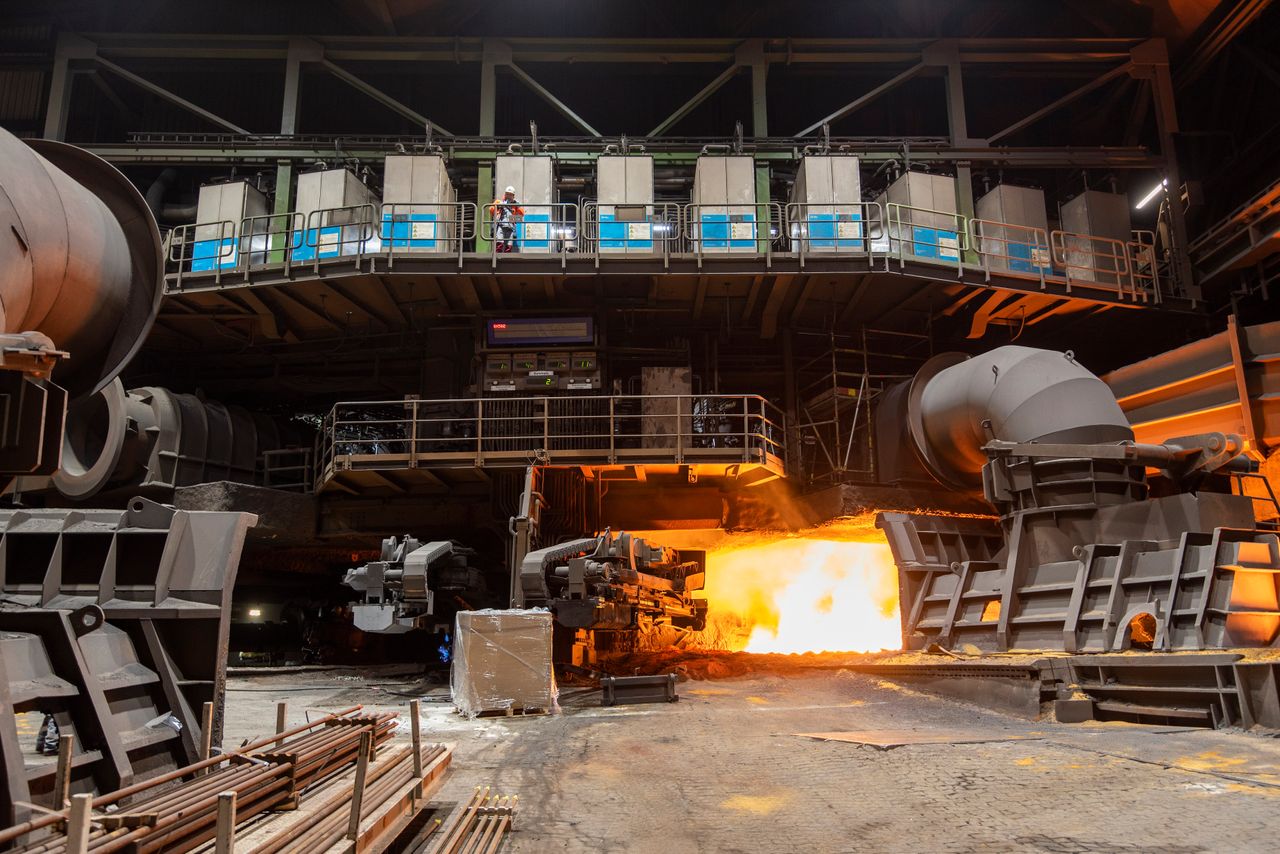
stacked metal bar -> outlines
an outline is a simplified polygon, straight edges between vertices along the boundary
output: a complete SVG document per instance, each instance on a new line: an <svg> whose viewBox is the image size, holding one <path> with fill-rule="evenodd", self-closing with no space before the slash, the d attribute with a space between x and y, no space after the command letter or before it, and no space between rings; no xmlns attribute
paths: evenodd
<svg viewBox="0 0 1280 854"><path fill-rule="evenodd" d="M393 736L396 714L360 715L358 705L227 753L94 799L87 850L100 854L126 850L133 852L187 852L214 838L218 817L218 795L225 792L236 792L236 824L244 823L270 810L297 806L301 797L316 786L343 773L359 762L363 736L372 751ZM27 836L26 846L13 849L22 854L57 854L71 850L63 831L69 816L65 811L46 815L0 832L0 846ZM413 764L404 765L412 774Z"/></svg>
<svg viewBox="0 0 1280 854"><path fill-rule="evenodd" d="M489 787L476 787L472 799L452 815L440 829L436 841L426 850L431 854L493 854L499 850L506 835L511 830L518 804L518 796L492 795Z"/></svg>
<svg viewBox="0 0 1280 854"><path fill-rule="evenodd" d="M371 836L393 837L403 823L396 820L399 815L411 815L418 801L425 800L430 783L440 781L451 756L451 748L437 744L423 746L419 765L412 761L413 747L403 747L369 765L357 807L351 806L357 787L345 785L345 780L316 795L323 799L305 808L311 814L301 821L272 823L261 842L257 833L244 847L250 854L270 854L286 851L290 854L318 854L355 835L356 849L362 850ZM352 831L352 809L359 809L357 830ZM403 802L406 797L414 804L408 806ZM409 786L416 781L420 783L418 787Z"/></svg>

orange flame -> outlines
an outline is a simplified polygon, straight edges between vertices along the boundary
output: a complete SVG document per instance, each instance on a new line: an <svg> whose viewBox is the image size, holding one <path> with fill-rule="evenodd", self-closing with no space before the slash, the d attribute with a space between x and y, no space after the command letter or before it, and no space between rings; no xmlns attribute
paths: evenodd
<svg viewBox="0 0 1280 854"><path fill-rule="evenodd" d="M821 528L805 536L764 539L752 536L745 545L729 542L708 552L705 596L709 603L709 621L702 645L757 653L866 652L901 648L897 573L888 545L877 536L876 541L836 539L838 533Z"/></svg>

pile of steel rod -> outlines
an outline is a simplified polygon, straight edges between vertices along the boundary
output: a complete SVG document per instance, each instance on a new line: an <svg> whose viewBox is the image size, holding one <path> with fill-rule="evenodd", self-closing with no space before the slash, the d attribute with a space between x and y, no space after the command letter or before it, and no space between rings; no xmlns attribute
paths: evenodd
<svg viewBox="0 0 1280 854"><path fill-rule="evenodd" d="M393 735L395 713L358 716L359 706L318 719L236 750L94 799L86 850L98 854L127 850L140 853L189 851L215 837L220 793L235 792L236 823L247 821L266 811L293 804L309 788L351 768L359 759L363 735L372 752ZM24 854L58 854L69 850L67 837L62 832L69 819L69 810L45 815L0 833L0 846L48 826L54 832L15 850Z"/></svg>
<svg viewBox="0 0 1280 854"><path fill-rule="evenodd" d="M306 854L326 851L339 842L348 834L352 808L351 803L355 793L354 787L342 786L317 804L308 805L308 809L318 815L318 819L302 828L294 826L280 829L259 845L249 849L250 854L272 854L286 850L291 854ZM415 777L415 764L412 760L412 748L404 747L370 765L365 779L361 802L361 813L367 815L375 811ZM426 768L449 749L442 745L427 745L423 750L420 767Z"/></svg>
<svg viewBox="0 0 1280 854"><path fill-rule="evenodd" d="M435 843L426 850L431 854L493 854L498 851L506 834L511 830L518 802L518 796L490 795L491 789L477 787L471 800L452 815L440 829Z"/></svg>

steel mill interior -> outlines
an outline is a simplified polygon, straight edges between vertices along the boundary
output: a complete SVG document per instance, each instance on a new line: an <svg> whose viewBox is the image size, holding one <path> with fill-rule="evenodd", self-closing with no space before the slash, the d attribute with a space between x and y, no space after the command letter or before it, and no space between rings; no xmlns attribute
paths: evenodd
<svg viewBox="0 0 1280 854"><path fill-rule="evenodd" d="M598 0L48 1L0 6L0 852L440 852L1273 852L1280 781L1280 303L1280 5L1267 0L833 0L620 3Z"/></svg>

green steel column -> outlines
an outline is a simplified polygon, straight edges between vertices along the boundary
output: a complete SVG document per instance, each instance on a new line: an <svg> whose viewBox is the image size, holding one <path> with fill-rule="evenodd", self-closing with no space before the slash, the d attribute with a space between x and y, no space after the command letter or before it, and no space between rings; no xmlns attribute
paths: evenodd
<svg viewBox="0 0 1280 854"><path fill-rule="evenodd" d="M272 263L280 263L284 262L285 248L290 245L292 238L289 219L286 215L292 211L292 185L294 169L293 162L288 160L277 161L277 166L271 226L272 235L270 240L271 250L268 257Z"/></svg>
<svg viewBox="0 0 1280 854"><path fill-rule="evenodd" d="M304 61L317 61L323 56L323 49L316 42L301 38L292 38L289 43L282 103L280 134L285 135L297 134L300 103L300 88L301 66ZM278 160L277 167L271 226L270 251L269 256L271 263L280 263L284 261L285 250L292 242L291 224L285 215L292 211L294 165L292 160Z"/></svg>
<svg viewBox="0 0 1280 854"><path fill-rule="evenodd" d="M770 208L771 175L769 163L757 162L755 167L756 179L756 184L758 235L758 250L761 254L766 252L771 238L770 227Z"/></svg>

